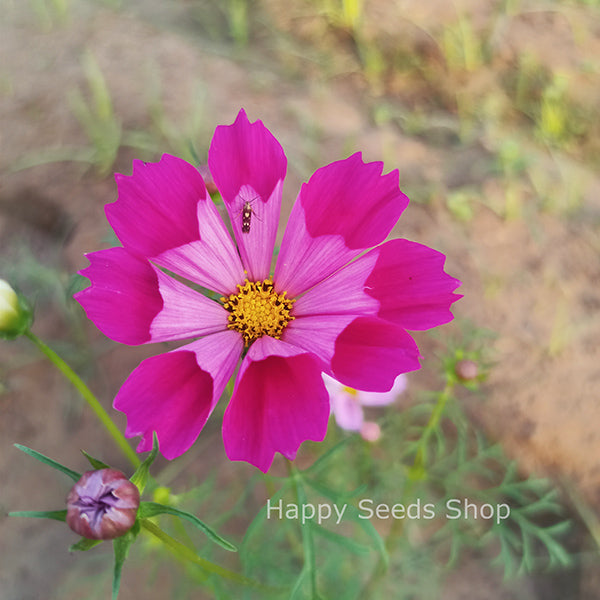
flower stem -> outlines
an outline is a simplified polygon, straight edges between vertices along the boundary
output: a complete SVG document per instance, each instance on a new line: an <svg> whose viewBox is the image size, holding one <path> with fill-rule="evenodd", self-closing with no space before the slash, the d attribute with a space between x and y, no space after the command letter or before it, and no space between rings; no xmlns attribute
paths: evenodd
<svg viewBox="0 0 600 600"><path fill-rule="evenodd" d="M408 471L407 480L401 498L401 504L406 505L411 499L418 481L426 480L427 474L427 444L432 434L438 426L454 387L454 380L448 377L445 387L439 394L435 405L418 441L414 461ZM359 598L369 598L378 582L386 571L386 565L381 558L376 565L370 577L361 592ZM392 524L388 535L385 541L385 546L388 554L392 554L395 549L404 529L404 520L394 520Z"/></svg>
<svg viewBox="0 0 600 600"><path fill-rule="evenodd" d="M173 554L177 559L184 562L189 561L199 566L207 573L214 574L242 585L263 590L273 591L273 589L245 576L220 566L205 559L198 555L191 549L170 536L149 519L142 519L140 522L142 528L159 539Z"/></svg>
<svg viewBox="0 0 600 600"><path fill-rule="evenodd" d="M29 329L23 334L31 340L34 344L66 378L75 388L87 403L112 437L115 442L134 466L137 467L142 463L136 453L95 396L83 381L63 359L53 350L34 334Z"/></svg>

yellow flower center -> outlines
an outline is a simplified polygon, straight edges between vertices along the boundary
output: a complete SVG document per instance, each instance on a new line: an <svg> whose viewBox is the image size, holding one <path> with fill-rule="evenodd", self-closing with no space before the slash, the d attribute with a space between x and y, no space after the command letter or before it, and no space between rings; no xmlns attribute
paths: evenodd
<svg viewBox="0 0 600 600"><path fill-rule="evenodd" d="M228 328L238 331L242 334L246 346L262 336L266 335L279 339L288 323L295 318L290 313L295 299L287 299L285 290L282 294L275 293L273 282L268 279L256 282L250 282L247 278L243 286L238 284L239 293L220 298L225 309L230 312L228 319Z"/></svg>
<svg viewBox="0 0 600 600"><path fill-rule="evenodd" d="M357 399L358 393L359 392L355 389L350 387L344 386L343 389L344 392L353 397L353 399Z"/></svg>

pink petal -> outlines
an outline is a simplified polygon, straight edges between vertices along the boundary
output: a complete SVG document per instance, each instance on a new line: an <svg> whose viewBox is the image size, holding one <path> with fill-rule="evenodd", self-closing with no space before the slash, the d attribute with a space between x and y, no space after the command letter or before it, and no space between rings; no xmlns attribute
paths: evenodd
<svg viewBox="0 0 600 600"><path fill-rule="evenodd" d="M341 333L357 316L351 315L324 315L304 316L297 318L289 323L283 333L281 340L311 353L320 360L322 370L329 374L331 370L331 361L335 351L337 339Z"/></svg>
<svg viewBox="0 0 600 600"><path fill-rule="evenodd" d="M91 280L91 286L75 295L76 300L82 305L87 315L105 335L119 342L133 345L182 339L205 335L226 329L228 314L222 306L163 273L144 259L137 257L120 246L86 255L91 265L79 272Z"/></svg>
<svg viewBox="0 0 600 600"><path fill-rule="evenodd" d="M184 284L165 274L156 267L152 267L156 272L158 278L159 290L164 302L163 308L152 321L150 329L152 343L203 336L227 330L229 314L220 303L214 301Z"/></svg>
<svg viewBox="0 0 600 600"><path fill-rule="evenodd" d="M323 314L331 314L376 315L381 304L366 292L365 288L367 279L371 274L377 260L377 254L372 251L365 256L343 267L331 276L317 284L296 300L293 309L293 313L295 317Z"/></svg>
<svg viewBox="0 0 600 600"><path fill-rule="evenodd" d="M376 245L385 239L408 204L408 199L398 188L398 170L382 176L383 162L363 163L361 154L357 153L347 159L332 163L316 171L308 182L302 186L283 238L275 272L278 289L288 291L289 296L294 296L306 290L329 275L366 249Z"/></svg>
<svg viewBox="0 0 600 600"><path fill-rule="evenodd" d="M391 389L397 376L402 373L419 369L419 351L413 339L401 328L384 320L371 317L358 317L339 336L336 341L334 355L331 362L332 376L345 385L360 390L379 392L385 392Z"/></svg>
<svg viewBox="0 0 600 600"><path fill-rule="evenodd" d="M126 437L143 436L136 450L143 452L151 449L153 432L157 432L161 453L168 459L172 459L184 453L195 441L219 399L236 366L243 347L241 336L235 332L227 331L208 336L169 353L146 359L132 372L119 391L114 401L114 408L127 414Z"/></svg>
<svg viewBox="0 0 600 600"><path fill-rule="evenodd" d="M386 406L396 401L399 396L404 392L407 386L407 378L405 374L399 374L396 378L392 387L388 392L376 392L358 391L358 402L363 406Z"/></svg>
<svg viewBox="0 0 600 600"><path fill-rule="evenodd" d="M443 269L445 260L444 255L426 246L403 239L390 240L359 260L367 260L370 254L377 255L377 260L372 272L366 281L365 288L366 293L378 300L381 306L378 316L410 330L425 330L453 320L453 316L449 306L463 296L452 292L460 285L460 281L446 274Z"/></svg>
<svg viewBox="0 0 600 600"><path fill-rule="evenodd" d="M209 167L227 208L245 269L250 280L261 280L269 277L279 218L283 180L286 174L287 160L281 146L261 121L250 123L243 108L232 125L217 127L209 150ZM244 220L249 227L247 232L243 231Z"/></svg>
<svg viewBox="0 0 600 600"><path fill-rule="evenodd" d="M132 176L116 175L119 192L119 199L106 207L107 218L124 246L133 253L152 258L155 263L199 284L224 294L234 292L236 284L243 281L243 269L235 247L216 208L208 196L201 176L193 166L182 160L169 155L164 155L159 163L146 163L134 161Z"/></svg>
<svg viewBox="0 0 600 600"><path fill-rule="evenodd" d="M294 459L301 443L306 440L322 441L325 437L330 411L328 397L317 362L307 353L303 352L284 342L263 336L251 346L238 375L235 391L224 415L223 432L226 453L231 460L243 460L251 463L264 472L268 471L272 463L275 453L279 452L290 459Z"/></svg>
<svg viewBox="0 0 600 600"><path fill-rule="evenodd" d="M151 341L150 327L153 320L163 307L163 300L159 290L157 274L147 261L137 257L120 246L86 255L91 264L79 273L90 279L92 285L74 296L84 309L87 315L106 336L121 343L136 345Z"/></svg>
<svg viewBox="0 0 600 600"><path fill-rule="evenodd" d="M337 381L323 373L323 380L328 391L331 405L331 409L334 415L337 425L343 429L350 431L359 431L363 423L364 415L362 408L357 400L357 396L349 393L347 388Z"/></svg>

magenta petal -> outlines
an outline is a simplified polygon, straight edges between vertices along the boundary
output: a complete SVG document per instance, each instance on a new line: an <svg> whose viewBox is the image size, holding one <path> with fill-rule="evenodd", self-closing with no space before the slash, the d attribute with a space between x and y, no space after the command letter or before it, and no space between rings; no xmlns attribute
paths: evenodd
<svg viewBox="0 0 600 600"><path fill-rule="evenodd" d="M180 246L199 239L198 222L196 214L198 201L206 199L207 194L203 179L194 167L181 159L165 154L158 163L147 163L135 160L133 164L133 172L131 176L115 175L119 192L118 200L106 207L107 217L115 232L125 247L146 257L156 256L168 249Z"/></svg>
<svg viewBox="0 0 600 600"><path fill-rule="evenodd" d="M250 123L244 110L241 110L232 126L217 126L209 151L209 167L227 208L245 269L250 280L262 280L269 276L279 217L283 182L287 168L287 160L281 146L261 121Z"/></svg>
<svg viewBox="0 0 600 600"><path fill-rule="evenodd" d="M298 295L348 262L363 250L379 244L385 239L408 204L408 199L398 188L398 170L382 176L383 162L365 163L358 152L347 159L332 163L316 171L307 183L303 185L293 209L283 238L275 272L279 289L288 291L289 295Z"/></svg>
<svg viewBox="0 0 600 600"><path fill-rule="evenodd" d="M220 396L236 366L243 347L240 335L234 332L229 331L211 335L169 353L146 359L134 370L118 392L114 402L114 408L127 414L126 437L143 436L137 449L140 453L151 449L153 431L157 432L161 453L169 460L182 454L193 444L218 401Z"/></svg>
<svg viewBox="0 0 600 600"><path fill-rule="evenodd" d="M325 437L330 410L327 392L323 383L319 366L310 354L301 351L288 344L264 336L252 345L242 365L234 394L224 415L223 436L227 455L232 460L243 460L249 462L265 472L270 468L275 454L279 452L290 459L294 459L301 442L308 440L321 441Z"/></svg>
<svg viewBox="0 0 600 600"><path fill-rule="evenodd" d="M117 235L125 247L132 252L153 260L153 262L198 284L223 294L232 293L243 279L243 268L234 244L214 204L208 196L201 176L193 166L182 160L165 154L159 163L134 162L133 174L129 176L116 175L119 192L119 199L106 207L106 214Z"/></svg>
<svg viewBox="0 0 600 600"><path fill-rule="evenodd" d="M378 300L381 306L378 315L382 318L393 322L408 330L425 330L453 320L453 316L449 306L463 296L452 292L460 285L460 281L446 274L443 269L445 260L444 255L426 246L403 239L389 241L359 260L367 260L370 254L377 254L378 258L371 274L366 281L365 289L366 293Z"/></svg>
<svg viewBox="0 0 600 600"><path fill-rule="evenodd" d="M163 300L159 291L157 274L147 261L133 255L123 248L117 247L85 255L91 264L79 273L90 279L92 285L74 296L84 309L87 315L105 335L116 341L127 344L140 344L151 341L150 327L153 320L163 307Z"/></svg>
<svg viewBox="0 0 600 600"><path fill-rule="evenodd" d="M371 317L359 317L352 322L339 336L336 342L335 349L331 364L333 377L345 385L360 390L379 392L385 392L391 389L397 376L402 373L419 369L419 351L414 341L408 333L398 326L380 319Z"/></svg>

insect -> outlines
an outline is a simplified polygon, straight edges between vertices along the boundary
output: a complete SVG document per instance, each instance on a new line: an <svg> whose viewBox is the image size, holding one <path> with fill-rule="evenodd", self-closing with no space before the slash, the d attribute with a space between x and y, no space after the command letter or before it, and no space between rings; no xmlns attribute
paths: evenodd
<svg viewBox="0 0 600 600"><path fill-rule="evenodd" d="M242 210L242 233L249 233L250 231L252 214L255 214L252 208L252 203L259 198L258 196L249 201L245 201Z"/></svg>

